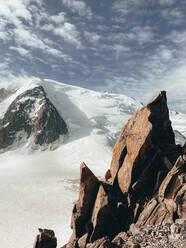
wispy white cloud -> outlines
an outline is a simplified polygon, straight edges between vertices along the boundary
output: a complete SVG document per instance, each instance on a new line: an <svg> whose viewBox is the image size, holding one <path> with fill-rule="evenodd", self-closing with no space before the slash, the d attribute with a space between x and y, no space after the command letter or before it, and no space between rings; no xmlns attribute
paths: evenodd
<svg viewBox="0 0 186 248"><path fill-rule="evenodd" d="M170 32L166 37L166 39L177 45L184 46L182 45L186 44L186 30L178 31L180 30L174 30ZM183 46L182 48L184 48Z"/></svg>
<svg viewBox="0 0 186 248"><path fill-rule="evenodd" d="M60 24L65 22L66 18L66 14L64 12L60 12L58 15L54 15L50 16L49 21L55 22L54 23L59 25Z"/></svg>
<svg viewBox="0 0 186 248"><path fill-rule="evenodd" d="M39 30L43 30L48 31L63 38L66 42L77 47L82 47L79 33L75 26L75 25L65 21L66 19L64 12L60 12L55 15L50 15L45 9L42 4L39 0L13 0L15 1L8 0L5 2L2 0L0 0L0 40L11 40L16 44L11 45L10 49L18 52L22 56L31 58L31 54L33 49L37 49L41 50L45 53L49 54L56 57L64 59L66 61L70 59L70 57L64 53L62 47L58 50L54 40L52 41L44 37Z"/></svg>
<svg viewBox="0 0 186 248"><path fill-rule="evenodd" d="M6 27L8 23L7 20L5 20L0 14L0 40L4 40L3 41L11 39L10 34Z"/></svg>
<svg viewBox="0 0 186 248"><path fill-rule="evenodd" d="M131 32L128 36L129 39L134 39L141 44L145 43L146 42L151 42L153 40L154 34L151 27L141 27L137 26L137 27L132 28Z"/></svg>
<svg viewBox="0 0 186 248"><path fill-rule="evenodd" d="M32 58L32 57L29 51L26 49L22 47L18 47L12 46L8 48L11 50L17 51L21 56L24 56L28 58Z"/></svg>
<svg viewBox="0 0 186 248"><path fill-rule="evenodd" d="M169 9L171 8L166 8L161 11L161 14L164 19L166 19L167 22L172 25L178 25L182 24L185 20L185 16L183 10L179 9L181 8L177 8Z"/></svg>
<svg viewBox="0 0 186 248"><path fill-rule="evenodd" d="M55 28L53 31L55 35L57 35L61 37L67 42L71 44L73 44L78 48L83 48L81 41L81 39L80 34L75 25L68 22L65 22L64 24L59 27Z"/></svg>
<svg viewBox="0 0 186 248"><path fill-rule="evenodd" d="M102 37L95 32L92 32L84 31L84 36L87 41L94 45L97 45Z"/></svg>
<svg viewBox="0 0 186 248"><path fill-rule="evenodd" d="M164 45L160 45L157 50L157 53L160 58L164 60L169 60L169 61L173 58L175 50L176 49L170 49Z"/></svg>
<svg viewBox="0 0 186 248"><path fill-rule="evenodd" d="M116 56L117 57L118 57L126 55L131 49L129 47L122 45L118 44L114 44L113 47L114 52L115 50Z"/></svg>
<svg viewBox="0 0 186 248"><path fill-rule="evenodd" d="M90 8L91 7L88 7L86 3L84 2L86 1L78 0L62 0L62 3L67 7L73 12L77 13L82 16L84 16L88 18L91 18L92 16L92 12Z"/></svg>
<svg viewBox="0 0 186 248"><path fill-rule="evenodd" d="M135 11L136 9L136 7L142 6L144 4L144 0L124 0L126 1L120 0L115 0L113 3L113 8L112 6L113 11L121 13L122 15L126 15L130 13Z"/></svg>

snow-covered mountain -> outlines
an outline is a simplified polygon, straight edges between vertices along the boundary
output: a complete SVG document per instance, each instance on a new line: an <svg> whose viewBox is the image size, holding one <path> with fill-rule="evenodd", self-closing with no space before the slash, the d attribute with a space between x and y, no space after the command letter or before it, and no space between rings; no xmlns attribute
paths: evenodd
<svg viewBox="0 0 186 248"><path fill-rule="evenodd" d="M14 143L11 148L16 148L26 146L26 148L40 148L33 146L36 144L42 144L51 143L57 139L51 139L51 142L39 142L37 138L39 132L46 132L46 123L51 123L50 119L58 119L58 120L47 128L48 136L51 135L52 129L54 133L58 126L62 126L61 134L63 134L64 124L59 120L58 114L66 121L69 131L69 138L68 142L90 135L91 133L103 135L107 138L111 145L113 145L123 125L134 111L142 105L130 97L122 95L117 95L105 93L100 93L48 80L36 80L23 85L15 85L13 89L4 90L4 92L13 92L8 95L0 104L0 117L3 121L0 124L2 134L6 133L6 136L10 136L8 132L12 133L8 144ZM49 121L44 123L45 131L37 127L38 119L44 119L44 116L49 116L50 116ZM33 142L32 129L34 129L34 138L37 142ZM23 134L19 135L21 131L25 131L26 140ZM41 111L45 104L45 114ZM20 136L15 139L12 134L14 130L14 136ZM68 132L65 129L64 133Z"/></svg>
<svg viewBox="0 0 186 248"><path fill-rule="evenodd" d="M30 89L17 96L15 100L11 103L3 117L0 121L0 149L3 150L16 148L25 143L28 143L28 139L32 139L32 143L37 145L51 144L62 136L63 138L67 136L68 130L66 124L54 106L51 102L46 96L46 94L42 86L37 86Z"/></svg>
<svg viewBox="0 0 186 248"><path fill-rule="evenodd" d="M1 243L3 247L7 247L14 248L18 246L25 248L32 246L34 236L36 235L38 227L42 227L54 229L60 245L67 241L71 232L69 228L73 201L77 198L77 184L79 176L79 165L83 160L96 175L102 178L104 173L109 167L112 153L112 148L120 131L132 114L137 108L141 108L142 104L127 96L107 93L96 92L68 85L50 80L38 80L40 79L23 84L17 84L5 89L6 94L0 103L0 119L4 118L10 105L15 101L17 97L29 90L42 86L47 97L54 106L56 110L66 123L68 130L68 139L62 144L60 139L51 146L33 146L33 144L31 136L18 143L15 139L13 147L5 152L0 154L0 193L1 197L0 208L1 216L0 227ZM186 115L175 112L170 112L173 128L177 130L178 141L184 142L186 131ZM36 106L28 113L32 116L36 114ZM38 110L42 103L38 101ZM51 151L54 145L56 149Z"/></svg>

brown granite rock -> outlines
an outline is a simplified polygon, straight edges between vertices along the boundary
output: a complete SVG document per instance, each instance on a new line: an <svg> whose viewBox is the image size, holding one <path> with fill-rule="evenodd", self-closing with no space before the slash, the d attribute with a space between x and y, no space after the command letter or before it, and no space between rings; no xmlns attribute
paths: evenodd
<svg viewBox="0 0 186 248"><path fill-rule="evenodd" d="M129 240L121 247L126 248L140 248L141 246L133 241Z"/></svg>
<svg viewBox="0 0 186 248"><path fill-rule="evenodd" d="M175 200L177 204L177 214L180 219L186 219L186 183L181 187L181 188L178 192L175 198ZM186 182L186 175L185 177L185 182Z"/></svg>
<svg viewBox="0 0 186 248"><path fill-rule="evenodd" d="M102 248L100 247L105 248L112 248L112 246L111 241L107 238L109 237L103 237L97 240L92 243L88 243L86 247L87 248Z"/></svg>
<svg viewBox="0 0 186 248"><path fill-rule="evenodd" d="M88 233L84 234L78 241L78 247L81 248L85 248L88 241L89 235Z"/></svg>
<svg viewBox="0 0 186 248"><path fill-rule="evenodd" d="M108 180L111 179L112 176L111 175L110 169L109 168L106 172L104 177L106 181L110 181Z"/></svg>
<svg viewBox="0 0 186 248"><path fill-rule="evenodd" d="M186 160L185 155L179 157L171 171L167 175L161 184L159 190L157 199L154 198L149 202L140 215L137 222L138 225L159 225L163 223L173 223L176 217L183 218L186 216L186 178Z"/></svg>
<svg viewBox="0 0 186 248"><path fill-rule="evenodd" d="M175 199L175 197L178 191L182 186L184 182L184 176L180 177L181 176L177 177L183 172L186 171L186 156L184 155L185 156L180 156L177 160L174 166L170 172L167 175L161 185L159 189L159 194L158 194L160 202L166 198L171 199Z"/></svg>
<svg viewBox="0 0 186 248"><path fill-rule="evenodd" d="M128 236L126 232L120 232L120 233L116 235L116 236L112 241L113 244L117 246L115 247L122 247L122 246L128 238Z"/></svg>
<svg viewBox="0 0 186 248"><path fill-rule="evenodd" d="M74 248L78 247L83 248L106 248L119 247L123 248L132 247L149 247L156 236L156 244L161 248L161 241L163 245L168 244L168 228L178 218L186 218L186 155L184 155L186 145L183 147L176 145L174 135L169 118L169 113L167 105L166 93L163 91L145 107L135 113L131 118L123 129L114 147L112 160L110 168L105 175L105 182L100 182L84 164L81 167L79 198L74 207L72 217L72 222L73 234L69 242L69 248ZM162 228L154 228L166 225L166 235L162 237ZM148 241L151 235L152 242ZM144 234L147 235L144 239ZM184 240L184 235L181 236Z"/></svg>
<svg viewBox="0 0 186 248"><path fill-rule="evenodd" d="M85 163L82 163L80 169L80 177L79 194L79 198L77 202L75 204L72 213L71 223L71 227L73 230L74 236L75 238L79 238L84 235L88 230L89 233L89 224L89 220L91 217L90 215L95 201L99 186L99 181L96 177L86 165Z"/></svg>
<svg viewBox="0 0 186 248"><path fill-rule="evenodd" d="M153 200L149 202L139 217L138 222L137 220L137 225L159 225L163 223L173 223L174 221L174 216L176 212L176 205L174 201L170 199L166 199L162 202L157 202L154 198ZM149 210L150 208L150 212Z"/></svg>
<svg viewBox="0 0 186 248"><path fill-rule="evenodd" d="M127 194L132 183L132 177L134 173L135 165L135 161L138 163L137 158L141 159L140 163L143 165L143 161L141 160L146 160L147 149L148 149L150 153L152 149L153 151L153 147L151 144L151 136L149 135L152 128L152 124L148 121L144 121L150 116L150 111L145 108L144 107L141 111L137 111L129 121L127 124L129 127L129 131L126 138L126 145L127 153L124 160L122 165L118 173L118 183L121 190L124 194ZM145 153L144 154L140 154L140 150ZM143 145L147 146L142 149L141 149ZM145 143L146 140L146 145Z"/></svg>
<svg viewBox="0 0 186 248"><path fill-rule="evenodd" d="M169 144L175 144L174 135L169 118L166 96L166 94L163 90L158 96L154 98L152 102L145 107L135 113L128 122L122 131L114 149L113 156L111 164L111 170L112 180L114 180L117 174L118 182L119 186L122 192L127 195L130 191L132 186L136 183L140 184L138 180L141 175L140 182L143 186L138 189L143 192L147 189L145 181L147 180L149 185L149 181L152 176L148 173L154 171L150 167L148 172L146 168L151 166L153 160L153 163L159 165L159 167L156 173L161 170L161 164L159 161L160 159L157 155L157 162L153 156L156 156L160 144L164 143ZM143 175L144 171L147 171L146 175ZM151 183L153 189L153 182L150 181L150 185ZM125 151L125 157L123 152L121 151ZM165 169L163 164L162 169ZM121 154L123 155L121 160Z"/></svg>
<svg viewBox="0 0 186 248"><path fill-rule="evenodd" d="M91 219L93 230L90 239L91 243L92 242L110 233L113 227L112 225L113 221L114 208L114 204L110 195L110 186L108 185L101 184L99 188L99 189L96 200L94 206Z"/></svg>
<svg viewBox="0 0 186 248"><path fill-rule="evenodd" d="M127 153L126 146L126 137L127 131L128 131L126 127L124 127L120 134L120 135L115 145L113 150L112 159L110 167L110 170L112 178L112 183L114 183L114 181L117 175L118 171L123 163L125 157Z"/></svg>
<svg viewBox="0 0 186 248"><path fill-rule="evenodd" d="M57 246L57 239L56 239L54 231L46 229L39 229L40 234L38 235L37 236L35 240L33 248L56 248Z"/></svg>

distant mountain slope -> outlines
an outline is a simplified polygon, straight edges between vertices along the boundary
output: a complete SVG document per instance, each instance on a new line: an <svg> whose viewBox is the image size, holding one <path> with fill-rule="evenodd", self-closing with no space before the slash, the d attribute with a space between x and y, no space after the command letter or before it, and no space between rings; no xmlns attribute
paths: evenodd
<svg viewBox="0 0 186 248"><path fill-rule="evenodd" d="M6 148L12 145L17 146L26 142L31 137L33 144L37 144L41 145L50 144L60 138L60 135L67 135L68 131L66 124L62 118L59 114L54 106L46 96L46 94L42 86L37 86L27 90L21 94L17 96L13 102L11 103L0 122L0 149Z"/></svg>
<svg viewBox="0 0 186 248"><path fill-rule="evenodd" d="M51 80L42 80L36 79L25 84L18 84L10 89L1 89L2 95L0 103L0 117L2 120L0 123L0 147L5 147L11 144L16 140L16 142L13 148L23 146L29 149L31 148L40 149L32 145L35 144L46 145L39 148L44 149L50 146L45 146L57 140L59 145L62 142L58 139L62 133L63 134L62 128L66 134L65 125L62 120L64 120L68 127L69 135L69 142L91 135L97 134L106 137L110 145L113 146L119 134L121 129L131 116L137 109L142 107L142 104L138 102L134 99L124 95L97 92L65 84ZM185 141L185 137L178 134L179 131L183 135L186 135L186 115L171 111L170 116L174 129L177 130L176 135L176 141L182 143ZM47 124L42 123L43 127L35 127L39 122L33 119L37 111L41 118L41 119L50 112ZM41 138L41 129L47 125L47 135L45 131L45 138ZM22 107L22 111L16 112L14 108L18 108L18 104ZM37 110L42 109L43 101L45 101L45 111L43 112ZM20 133L16 136L17 131L26 131L26 134ZM30 136L31 129L34 130L34 137ZM20 114L24 115L24 118L17 118ZM42 95L46 92L47 93L42 101ZM38 91L36 94L33 92L35 87ZM13 132L14 134L12 139L9 134ZM15 119L20 123L15 124ZM9 123L13 121L9 121L14 119L14 123ZM25 107L22 106L24 100ZM9 140L6 139L8 135ZM32 125L28 124L32 122ZM51 131L49 131L49 125ZM57 145L56 143L53 148Z"/></svg>
<svg viewBox="0 0 186 248"><path fill-rule="evenodd" d="M65 126L58 116L58 113L68 126L69 132L69 142L93 134L97 134L105 136L111 146L113 146L117 138L122 127L133 112L142 105L133 99L124 95L113 94L96 92L81 88L49 80L36 80L23 85L16 85L13 93L3 101L0 104L0 117L2 120L0 123L0 147L2 148L6 147L16 141L13 148L23 146L27 143L26 147L29 148L33 147L33 143L42 145L51 143L57 139L60 134L66 133ZM45 128L45 138L41 138L41 131L46 124L43 123L43 127L38 127L39 120L35 117L40 115L40 119L44 119L44 115L49 116L47 128ZM45 113L41 111L43 104L43 100L45 103ZM34 132L34 137L30 137L32 132ZM49 132L49 125L51 130Z"/></svg>
<svg viewBox="0 0 186 248"><path fill-rule="evenodd" d="M86 136L92 133L97 133L105 135L111 143L113 145L122 127L127 121L130 116L134 112L139 108L142 107L141 103L127 96L123 95L97 92L82 88L64 84L50 80L44 80L37 83L41 84L47 93L47 95L53 103L57 109L63 116L69 128L70 136L72 140Z"/></svg>

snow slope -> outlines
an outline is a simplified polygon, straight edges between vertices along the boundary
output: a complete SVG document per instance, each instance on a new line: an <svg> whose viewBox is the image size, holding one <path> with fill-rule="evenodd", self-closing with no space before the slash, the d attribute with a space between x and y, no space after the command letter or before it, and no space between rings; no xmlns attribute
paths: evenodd
<svg viewBox="0 0 186 248"><path fill-rule="evenodd" d="M58 240L59 247L67 241L71 234L70 225L70 219L73 201L77 199L79 171L79 166L82 161L86 162L90 169L99 177L103 177L105 171L109 168L112 152L113 145L121 129L134 111L142 105L133 99L126 96L106 93L100 93L77 87L67 85L49 80L35 80L23 85L14 85L18 90L13 94L0 103L0 116L2 117L8 106L16 97L20 93L37 85L42 85L47 93L48 96L68 125L70 137L67 143L63 145L58 144L58 148L53 151L47 150L42 152L38 150L33 151L31 141L25 143L20 147L14 146L13 150L0 154L0 193L1 197L0 206L1 219L0 224L1 247L17 248L18 246L23 248L32 247L34 237L37 233L37 227L54 229ZM186 116L172 112L171 117L173 121L173 125L180 131L186 134Z"/></svg>

